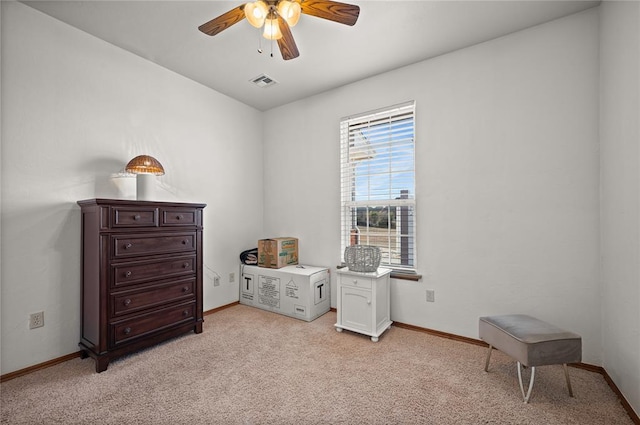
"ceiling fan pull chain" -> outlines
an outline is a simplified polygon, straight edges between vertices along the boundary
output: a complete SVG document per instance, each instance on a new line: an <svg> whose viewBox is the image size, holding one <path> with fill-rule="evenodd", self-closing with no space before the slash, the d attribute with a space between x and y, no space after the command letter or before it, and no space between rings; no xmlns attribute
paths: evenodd
<svg viewBox="0 0 640 425"><path fill-rule="evenodd" d="M274 42L273 36L270 40L270 48L271 50L270 55L273 59L273 40ZM275 20L274 21L273 19L269 21L270 27L271 25L270 31L272 35L273 33L273 24Z"/></svg>
<svg viewBox="0 0 640 425"><path fill-rule="evenodd" d="M263 53L262 44L261 39L262 41L262 37L259 30L258 33L258 48L257 50L259 54Z"/></svg>

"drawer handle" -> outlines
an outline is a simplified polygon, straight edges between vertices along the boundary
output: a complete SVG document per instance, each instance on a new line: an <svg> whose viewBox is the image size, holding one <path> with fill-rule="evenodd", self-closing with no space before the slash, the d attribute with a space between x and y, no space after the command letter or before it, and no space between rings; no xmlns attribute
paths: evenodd
<svg viewBox="0 0 640 425"><path fill-rule="evenodd" d="M369 305L371 304L371 300L368 299L367 302L368 306Z"/></svg>
<svg viewBox="0 0 640 425"><path fill-rule="evenodd" d="M180 220L184 217L181 215L177 215L176 218L176 220Z"/></svg>
<svg viewBox="0 0 640 425"><path fill-rule="evenodd" d="M189 287L186 286L182 288L182 292L185 293L187 293L189 291Z"/></svg>
<svg viewBox="0 0 640 425"><path fill-rule="evenodd" d="M189 315L189 310L184 310L183 312L183 316L185 317Z"/></svg>
<svg viewBox="0 0 640 425"><path fill-rule="evenodd" d="M129 306L131 304L131 300L129 299L125 299L123 302L124 306Z"/></svg>
<svg viewBox="0 0 640 425"><path fill-rule="evenodd" d="M183 263L183 268L185 268L185 269L189 267L189 263L188 262L184 262L186 263Z"/></svg>
<svg viewBox="0 0 640 425"><path fill-rule="evenodd" d="M128 243L125 245L125 249L128 249L132 248L132 244L130 243Z"/></svg>
<svg viewBox="0 0 640 425"><path fill-rule="evenodd" d="M137 221L141 219L141 216L139 215L134 215L133 219L134 217L134 221L135 220Z"/></svg>
<svg viewBox="0 0 640 425"><path fill-rule="evenodd" d="M353 282L354 285L357 285L358 284L358 280L354 279Z"/></svg>
<svg viewBox="0 0 640 425"><path fill-rule="evenodd" d="M131 329L132 328L128 327L126 328L125 328L123 332L124 332L125 335L127 335L131 333Z"/></svg>
<svg viewBox="0 0 640 425"><path fill-rule="evenodd" d="M185 245L186 245L188 241L186 240L182 240L182 244Z"/></svg>
<svg viewBox="0 0 640 425"><path fill-rule="evenodd" d="M129 277L133 274L132 273L131 271L127 271L126 273L125 271L125 277Z"/></svg>

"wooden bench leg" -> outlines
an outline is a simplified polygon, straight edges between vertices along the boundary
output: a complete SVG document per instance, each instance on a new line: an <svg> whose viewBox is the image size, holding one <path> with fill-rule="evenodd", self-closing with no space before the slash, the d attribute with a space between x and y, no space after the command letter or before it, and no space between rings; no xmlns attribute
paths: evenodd
<svg viewBox="0 0 640 425"><path fill-rule="evenodd" d="M562 365L563 366L567 384L568 389L570 397L574 397L571 384L569 375L568 371L568 367L566 363Z"/></svg>
<svg viewBox="0 0 640 425"><path fill-rule="evenodd" d="M493 345L489 344L488 349L488 351L485 364L485 372L488 372L488 370L491 354L492 350L492 346Z"/></svg>

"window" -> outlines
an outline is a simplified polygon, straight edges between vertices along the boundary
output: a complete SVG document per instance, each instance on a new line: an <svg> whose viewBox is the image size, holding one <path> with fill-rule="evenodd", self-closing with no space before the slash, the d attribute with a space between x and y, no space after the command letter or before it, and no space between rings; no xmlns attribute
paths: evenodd
<svg viewBox="0 0 640 425"><path fill-rule="evenodd" d="M415 271L415 159L414 126L415 102L410 102L381 110L341 119L341 197L342 201L341 252L348 246L357 244L379 246L382 256L381 265L401 271Z"/></svg>

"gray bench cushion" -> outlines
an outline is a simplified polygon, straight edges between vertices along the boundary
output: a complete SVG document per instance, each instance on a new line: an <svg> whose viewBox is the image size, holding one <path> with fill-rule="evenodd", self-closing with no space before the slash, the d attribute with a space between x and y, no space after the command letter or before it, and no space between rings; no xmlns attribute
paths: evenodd
<svg viewBox="0 0 640 425"><path fill-rule="evenodd" d="M582 351L580 335L562 329L530 316L517 314L509 315L482 317L479 320L479 332L480 338L489 344L515 359L524 365L529 367L580 362Z"/></svg>

